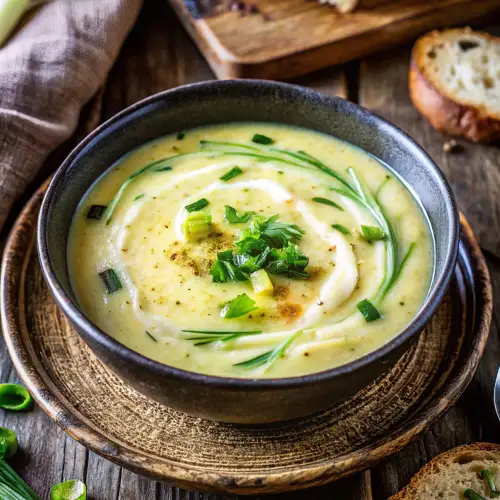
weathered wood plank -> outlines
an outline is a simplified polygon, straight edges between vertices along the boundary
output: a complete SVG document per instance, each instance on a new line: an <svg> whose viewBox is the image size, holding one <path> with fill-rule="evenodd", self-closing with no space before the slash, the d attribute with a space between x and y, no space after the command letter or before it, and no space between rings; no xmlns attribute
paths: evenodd
<svg viewBox="0 0 500 500"><path fill-rule="evenodd" d="M409 50L402 50L375 57L363 62L361 66L359 88L359 103L398 125L420 143L442 169L449 180L456 195L459 206L469 220L482 246L497 254L500 250L500 151L497 147L477 145L461 142L462 150L455 154L446 154L443 150L443 144L448 138L432 129L413 107L408 94L407 74L409 59ZM399 490L425 463L438 454L455 446L479 440L498 440L499 425L492 404L493 383L500 357L499 327L500 323L500 299L498 293L492 330L483 360L477 374L466 392L456 405L419 440L372 471L374 499L382 500ZM494 289L498 292L500 284L500 269L490 262Z"/></svg>

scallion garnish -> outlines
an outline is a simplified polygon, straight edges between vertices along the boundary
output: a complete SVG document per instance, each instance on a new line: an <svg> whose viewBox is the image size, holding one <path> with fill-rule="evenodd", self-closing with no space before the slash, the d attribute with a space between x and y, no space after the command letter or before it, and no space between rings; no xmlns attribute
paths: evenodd
<svg viewBox="0 0 500 500"><path fill-rule="evenodd" d="M179 131L177 134L176 139L179 140L183 140L185 137L185 132L183 131Z"/></svg>
<svg viewBox="0 0 500 500"><path fill-rule="evenodd" d="M220 316L226 319L231 319L240 317L254 310L258 309L256 302L252 299L245 293L243 293L225 304L220 313Z"/></svg>
<svg viewBox="0 0 500 500"><path fill-rule="evenodd" d="M248 360L234 364L233 366L238 366L246 369L250 369L255 368L262 365L268 365L267 368L269 368L277 359L281 358L285 355L286 351L291 344L302 332L302 330L299 330L288 337L275 348L262 354Z"/></svg>
<svg viewBox="0 0 500 500"><path fill-rule="evenodd" d="M104 284L107 294L112 294L122 288L122 284L119 278L114 269L110 268L104 271L100 272L99 275Z"/></svg>
<svg viewBox="0 0 500 500"><path fill-rule="evenodd" d="M270 145L274 143L273 139L261 134L255 134L252 139L252 142L259 144L266 145Z"/></svg>
<svg viewBox="0 0 500 500"><path fill-rule="evenodd" d="M140 194L136 196L133 201L136 201L143 198L146 195L142 194Z"/></svg>
<svg viewBox="0 0 500 500"><path fill-rule="evenodd" d="M89 219L94 219L98 220L101 219L105 212L107 207L106 206L98 205L92 205L89 209L86 217Z"/></svg>
<svg viewBox="0 0 500 500"><path fill-rule="evenodd" d="M0 441L2 449L1 453L0 458L8 458L15 454L18 448L18 443L16 434L11 430L0 426Z"/></svg>
<svg viewBox="0 0 500 500"><path fill-rule="evenodd" d="M226 181L226 182L242 174L243 174L243 170L240 167L236 166L230 170L220 177L220 180Z"/></svg>
<svg viewBox="0 0 500 500"><path fill-rule="evenodd" d="M485 469L480 472L479 471L479 476L483 479L485 479L487 483L490 490L491 496L496 497L500 496L500 492L497 488L492 474L491 471Z"/></svg>
<svg viewBox="0 0 500 500"><path fill-rule="evenodd" d="M189 337L185 340L196 341L193 345L196 346L208 344L217 341L228 342L241 336L261 334L263 332L260 330L244 331L228 331L194 330L182 330L183 332L197 334L202 336Z"/></svg>
<svg viewBox="0 0 500 500"><path fill-rule="evenodd" d="M145 331L146 335L155 342L158 342L156 338L150 333L147 331Z"/></svg>
<svg viewBox="0 0 500 500"><path fill-rule="evenodd" d="M338 209L342 211L344 211L344 209L339 205L333 201L325 198L319 197L313 197L312 200L317 203L324 204Z"/></svg>
<svg viewBox="0 0 500 500"><path fill-rule="evenodd" d="M226 205L225 208L225 217L226 221L232 224L245 223L249 220L252 215L254 215L254 212L250 211L243 212L239 213L233 207Z"/></svg>
<svg viewBox="0 0 500 500"><path fill-rule="evenodd" d="M183 224L183 229L184 233L188 239L193 240L198 240L207 237L210 232L211 228L212 217L209 212L201 211L197 211L189 214L186 218Z"/></svg>
<svg viewBox="0 0 500 500"><path fill-rule="evenodd" d="M380 227L374 226L361 225L361 234L363 238L367 241L376 241L384 239L386 235L385 234L384 232Z"/></svg>
<svg viewBox="0 0 500 500"><path fill-rule="evenodd" d="M344 226L340 224L332 224L332 227L340 232L345 235L349 235L350 233L350 231Z"/></svg>
<svg viewBox="0 0 500 500"><path fill-rule="evenodd" d="M86 496L87 492L86 485L82 481L76 480L67 480L69 481L62 482L55 485L50 489L51 500L86 500Z"/></svg>
<svg viewBox="0 0 500 500"><path fill-rule="evenodd" d="M357 308L361 313L364 317L367 322L371 322L381 318L381 316L378 310L368 299L364 299L357 304Z"/></svg>
<svg viewBox="0 0 500 500"><path fill-rule="evenodd" d="M30 410L33 404L32 398L29 392L22 386L18 384L9 383L0 384L0 407L8 410L17 411Z"/></svg>
<svg viewBox="0 0 500 500"><path fill-rule="evenodd" d="M199 211L208 206L209 202L206 198L201 198L203 199L198 200L195 202L184 207L187 211L191 213L192 212Z"/></svg>
<svg viewBox="0 0 500 500"><path fill-rule="evenodd" d="M463 494L466 499L471 500L487 500L484 497L472 489L468 488L464 490Z"/></svg>

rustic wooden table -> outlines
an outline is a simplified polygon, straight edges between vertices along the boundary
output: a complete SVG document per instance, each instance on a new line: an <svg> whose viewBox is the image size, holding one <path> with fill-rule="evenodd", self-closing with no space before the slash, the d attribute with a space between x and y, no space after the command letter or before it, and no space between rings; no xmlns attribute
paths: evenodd
<svg viewBox="0 0 500 500"><path fill-rule="evenodd" d="M294 83L309 86L324 93L342 96L359 103L394 122L405 130L424 147L445 172L453 187L461 209L466 215L475 231L489 264L495 292L500 285L500 154L499 147L463 144L460 153L444 154L443 147L446 138L433 130L415 111L408 97L407 80L409 49L405 49L383 54L339 68L326 70L298 79ZM53 154L32 186L31 193L54 168L72 145L98 123L127 106L151 94L183 84L214 78L212 73L164 0L148 0L135 27L127 40L103 90L92 100L82 114L79 129L71 141ZM473 381L457 405L412 444L373 469L324 487L278 496L289 500L310 499L370 499L383 500L400 489L421 466L437 454L454 446L480 440L500 442L500 426L494 412L492 401L493 383L500 360L500 298L498 298L490 337L482 363ZM188 492L146 479L113 464L88 451L60 429L38 408L27 414L0 413L0 425L11 428L19 435L21 450L12 464L43 499L47 498L50 485L71 478L86 481L90 500L164 500L230 500L238 497ZM0 381L16 381L17 378L3 343L0 348ZM25 201L26 197L18 203L10 224ZM5 241L7 230L1 239Z"/></svg>

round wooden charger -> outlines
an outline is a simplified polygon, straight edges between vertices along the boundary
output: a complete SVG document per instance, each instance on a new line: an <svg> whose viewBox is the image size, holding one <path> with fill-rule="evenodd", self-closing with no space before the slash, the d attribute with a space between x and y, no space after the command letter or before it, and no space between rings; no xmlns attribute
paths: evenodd
<svg viewBox="0 0 500 500"><path fill-rule="evenodd" d="M172 410L146 398L123 382L101 363L72 329L51 298L38 264L35 242L35 225L45 185L34 196L22 213L11 234L3 261L2 317L4 334L11 356L20 376L39 404L52 419L75 439L104 457L139 473L192 489L243 494L281 492L323 484L368 467L404 447L453 404L465 389L477 368L487 337L491 319L492 293L487 268L471 229L463 217L459 262L449 291L442 305L429 326L414 345L388 374L350 399L335 407L301 420L279 424L256 426L238 426L202 420Z"/></svg>

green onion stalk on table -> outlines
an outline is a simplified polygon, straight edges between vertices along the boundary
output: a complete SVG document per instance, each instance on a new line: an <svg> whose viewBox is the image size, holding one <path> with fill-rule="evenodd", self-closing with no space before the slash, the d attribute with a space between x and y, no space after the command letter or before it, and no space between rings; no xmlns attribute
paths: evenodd
<svg viewBox="0 0 500 500"><path fill-rule="evenodd" d="M39 500L39 497L14 470L7 462L6 460L14 455L18 449L18 440L16 434L11 430L6 428L0 427L0 498L3 500ZM18 384L6 383L0 385L0 408L11 411L27 411L33 408L33 400L27 389ZM51 488L50 495L51 500L86 500L86 487L84 483L78 480L69 480L55 485Z"/></svg>

